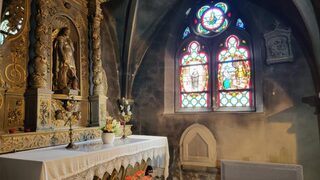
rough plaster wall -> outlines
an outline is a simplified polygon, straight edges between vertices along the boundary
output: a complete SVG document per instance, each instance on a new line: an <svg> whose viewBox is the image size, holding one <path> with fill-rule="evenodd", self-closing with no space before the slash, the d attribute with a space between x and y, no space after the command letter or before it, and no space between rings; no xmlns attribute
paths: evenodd
<svg viewBox="0 0 320 180"><path fill-rule="evenodd" d="M260 113L221 113L217 112L209 113L194 113L188 114L178 113L164 114L164 76L165 58L169 58L165 53L166 50L164 46L173 33L164 31L163 34L159 35L146 55L136 78L133 91L133 96L135 100L135 116L143 134L162 135L167 136L169 140L171 160L170 168L171 178L182 179L213 179L215 178L212 174L203 172L186 172L181 170L179 163L179 142L181 135L186 128L196 122L204 125L210 129L217 140L218 155L218 159L227 159L253 161L283 163L293 163L302 164L304 169L304 175L306 180L316 180L320 177L320 173L318 169L320 166L320 160L319 133L317 129L317 119L314 108L302 103L302 98L315 95L310 71L305 58L299 47L301 46L293 39L295 58L293 63L287 63L271 65L263 65L261 76L263 84L263 99L264 111ZM259 12L256 18L263 18L266 12ZM269 24L265 26L261 25L260 29L268 28ZM255 22L263 23L262 19L256 19Z"/></svg>
<svg viewBox="0 0 320 180"><path fill-rule="evenodd" d="M123 49L122 49L125 36L126 21L127 9L129 2L129 0L123 0L121 1L110 1L104 4L102 7L103 10L105 14L105 15L110 16L114 20L107 22L109 23L113 23L114 28L115 27L117 43L118 46L116 48L119 52L119 54L121 54ZM108 11L109 13L110 14L106 14L105 12Z"/></svg>
<svg viewBox="0 0 320 180"><path fill-rule="evenodd" d="M104 17L101 28L101 37L102 41L101 46L102 51L103 67L106 73L108 86L107 98L108 96L107 105L107 110L110 116L118 116L118 112L117 101L120 97L119 73L119 61L120 63L119 55L120 51L117 51L118 47L118 37L116 31L116 24L113 16L109 12L106 8L104 11Z"/></svg>

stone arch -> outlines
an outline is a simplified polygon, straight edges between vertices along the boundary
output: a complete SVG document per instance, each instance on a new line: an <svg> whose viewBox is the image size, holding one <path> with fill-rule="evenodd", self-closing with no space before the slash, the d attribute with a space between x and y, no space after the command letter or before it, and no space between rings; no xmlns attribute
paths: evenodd
<svg viewBox="0 0 320 180"><path fill-rule="evenodd" d="M215 138L209 129L203 125L196 123L187 128L183 133L180 140L180 157L181 165L193 166L216 167L217 165L217 155L216 140Z"/></svg>

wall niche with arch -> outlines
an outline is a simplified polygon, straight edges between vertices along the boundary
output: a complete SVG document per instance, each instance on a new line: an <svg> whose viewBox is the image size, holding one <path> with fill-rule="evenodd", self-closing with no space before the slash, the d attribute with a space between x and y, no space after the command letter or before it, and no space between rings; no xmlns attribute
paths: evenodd
<svg viewBox="0 0 320 180"><path fill-rule="evenodd" d="M217 168L217 146L216 139L208 128L201 124L195 123L187 128L183 133L180 140L180 160L181 164L184 169L192 169L196 167L213 168Z"/></svg>

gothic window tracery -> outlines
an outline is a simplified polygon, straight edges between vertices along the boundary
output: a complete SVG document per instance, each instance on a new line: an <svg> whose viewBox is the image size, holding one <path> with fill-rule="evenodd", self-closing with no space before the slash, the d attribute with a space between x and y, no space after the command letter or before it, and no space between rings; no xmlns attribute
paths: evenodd
<svg viewBox="0 0 320 180"><path fill-rule="evenodd" d="M245 23L234 9L231 10L231 5L226 1L204 1L201 5L197 4L195 8L189 12L186 24L181 31L180 45L177 50L177 88L178 92L177 97L177 111L250 111L254 110L254 96L253 75L253 56L251 52L250 37L245 28Z"/></svg>

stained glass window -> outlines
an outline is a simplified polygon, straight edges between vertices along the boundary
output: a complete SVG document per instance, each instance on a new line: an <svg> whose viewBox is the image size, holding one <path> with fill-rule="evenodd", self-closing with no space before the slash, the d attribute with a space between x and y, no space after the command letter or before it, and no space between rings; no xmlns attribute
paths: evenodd
<svg viewBox="0 0 320 180"><path fill-rule="evenodd" d="M2 45L5 41L5 39L9 36L13 36L18 34L22 28L25 16L25 11L24 4L25 6L25 1L21 1L23 2L23 4L19 1L7 1L9 2L4 2L3 7L4 5L4 12L1 19L0 26L0 45Z"/></svg>
<svg viewBox="0 0 320 180"><path fill-rule="evenodd" d="M238 18L236 23L236 27L237 27L241 29L245 29L245 27L243 21L239 18Z"/></svg>
<svg viewBox="0 0 320 180"><path fill-rule="evenodd" d="M218 54L217 60L217 64L218 94L218 107L251 107L251 98L252 94L251 85L251 78L250 53L248 49L245 45L245 41L242 41L244 45L240 45L240 39L235 35L231 35L225 40L225 45Z"/></svg>
<svg viewBox="0 0 320 180"><path fill-rule="evenodd" d="M176 94L178 111L251 111L255 109L254 104L254 96L252 60L250 41L250 37L245 30L245 24L238 12L230 5L228 1L215 1L203 0L193 8L188 10L186 21L184 24L189 24L179 31L182 36L181 42L177 56L177 84L179 88Z"/></svg>
<svg viewBox="0 0 320 180"><path fill-rule="evenodd" d="M190 34L191 32L189 27L185 27L187 28L184 30L182 39L183 39L187 38Z"/></svg>
<svg viewBox="0 0 320 180"><path fill-rule="evenodd" d="M229 23L228 17L230 17L232 13L228 13L228 5L222 2L220 2L213 5L205 5L200 8L199 9L196 14L196 20L195 18L194 22L196 25L196 31L201 34L206 35L212 33L218 33L223 31L228 27Z"/></svg>
<svg viewBox="0 0 320 180"><path fill-rule="evenodd" d="M184 53L180 59L179 65L180 69L179 70L180 92L180 107L186 108L195 107L208 107L209 103L208 102L208 95L209 73L208 60L208 56L205 52L201 51L201 47L200 43L196 41L193 41L189 43L185 53Z"/></svg>

